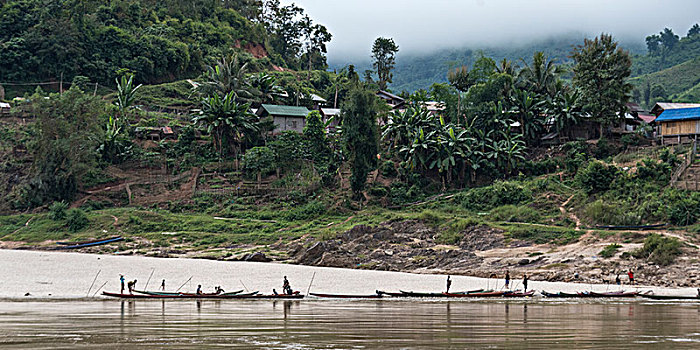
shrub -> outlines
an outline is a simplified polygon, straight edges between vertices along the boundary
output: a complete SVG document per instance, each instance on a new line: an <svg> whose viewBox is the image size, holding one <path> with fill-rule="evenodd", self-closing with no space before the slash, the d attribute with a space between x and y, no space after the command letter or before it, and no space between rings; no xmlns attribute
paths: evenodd
<svg viewBox="0 0 700 350"><path fill-rule="evenodd" d="M643 247L633 252L632 255L637 258L646 259L656 264L664 266L672 264L680 253L681 242L675 238L667 237L657 234L651 234L645 239Z"/></svg>
<svg viewBox="0 0 700 350"><path fill-rule="evenodd" d="M588 163L584 168L579 170L575 177L576 181L587 194L592 194L607 191L613 182L617 177L619 173L618 168L613 165L607 165L601 162L593 161Z"/></svg>
<svg viewBox="0 0 700 350"><path fill-rule="evenodd" d="M379 197L386 197L389 191L384 187L380 186L373 186L375 187L371 187L368 191L368 194L372 196Z"/></svg>
<svg viewBox="0 0 700 350"><path fill-rule="evenodd" d="M666 213L670 222L675 225L681 225L683 226L695 224L700 218L700 193L696 192L681 191L674 189L668 189L662 196L663 202L665 203Z"/></svg>
<svg viewBox="0 0 700 350"><path fill-rule="evenodd" d="M471 210L489 210L495 207L510 204L514 205L519 204L528 200L532 197L531 191L518 183L510 182L499 182L489 186L479 188L475 188L459 194L454 198L465 208Z"/></svg>
<svg viewBox="0 0 700 350"><path fill-rule="evenodd" d="M613 257L622 246L618 244L611 244L607 246L598 254L602 257L605 258L609 258Z"/></svg>
<svg viewBox="0 0 700 350"><path fill-rule="evenodd" d="M637 225L641 223L641 218L637 213L633 211L626 205L622 203L609 203L599 199L587 205L584 211L586 215L592 223L602 225Z"/></svg>
<svg viewBox="0 0 700 350"><path fill-rule="evenodd" d="M540 214L536 210L532 208L527 206L522 206L506 205L504 206L498 207L492 210L489 216L490 220L499 221L518 222L531 223L538 222L540 219Z"/></svg>
<svg viewBox="0 0 700 350"><path fill-rule="evenodd" d="M621 137L621 142L625 148L627 148L631 146L636 146L640 145L641 141L641 139L640 135L634 134L626 134Z"/></svg>
<svg viewBox="0 0 700 350"><path fill-rule="evenodd" d="M535 176L551 173L555 172L559 166L559 162L553 159L546 159L539 161L527 161L523 163L523 169L524 173Z"/></svg>
<svg viewBox="0 0 700 350"><path fill-rule="evenodd" d="M609 142L606 138L601 138L597 143L595 148L594 153L595 158L600 159L604 159L609 157L617 153L617 147Z"/></svg>
<svg viewBox="0 0 700 350"><path fill-rule="evenodd" d="M268 147L254 147L248 150L243 157L244 169L248 175L255 175L260 174L264 176L268 174L274 170L275 152Z"/></svg>
<svg viewBox="0 0 700 350"><path fill-rule="evenodd" d="M326 213L327 209L325 204L320 201L312 201L305 205L296 208L289 211L285 214L285 219L289 221L303 220L307 220L315 218Z"/></svg>
<svg viewBox="0 0 700 350"><path fill-rule="evenodd" d="M642 180L651 181L655 182L662 186L666 186L670 180L672 170L671 166L667 163L662 162L658 162L651 159L643 159L641 162L637 163L637 178Z"/></svg>
<svg viewBox="0 0 700 350"><path fill-rule="evenodd" d="M89 220L85 212L79 209L72 209L68 211L67 218L67 226L69 231L74 232L79 231L83 229L89 224Z"/></svg>
<svg viewBox="0 0 700 350"><path fill-rule="evenodd" d="M393 177L397 175L397 171L394 162L390 160L386 160L388 161L383 162L380 169L382 176L389 177Z"/></svg>
<svg viewBox="0 0 700 350"><path fill-rule="evenodd" d="M59 201L61 202L54 202L50 205L49 210L49 216L52 220L57 221L62 220L66 218L66 212L68 208L68 204L63 201Z"/></svg>

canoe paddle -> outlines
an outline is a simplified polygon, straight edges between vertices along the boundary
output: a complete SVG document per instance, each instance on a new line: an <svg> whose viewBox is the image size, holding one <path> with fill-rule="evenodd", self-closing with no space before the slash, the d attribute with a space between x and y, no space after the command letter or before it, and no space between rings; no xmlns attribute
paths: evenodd
<svg viewBox="0 0 700 350"><path fill-rule="evenodd" d="M95 297L98 292L109 282L107 281L105 281L96 291L92 296L93 297Z"/></svg>
<svg viewBox="0 0 700 350"><path fill-rule="evenodd" d="M152 271L145 285L144 290L147 290L147 287L153 274L155 270L155 268L152 268Z"/></svg>
<svg viewBox="0 0 700 350"><path fill-rule="evenodd" d="M247 293L248 292L250 291L248 289L242 281L243 280L239 280L239 281L244 287Z"/></svg>
<svg viewBox="0 0 700 350"><path fill-rule="evenodd" d="M309 294L311 286L315 277L316 272L314 272L312 276L312 278L309 284L307 291L307 295Z"/></svg>

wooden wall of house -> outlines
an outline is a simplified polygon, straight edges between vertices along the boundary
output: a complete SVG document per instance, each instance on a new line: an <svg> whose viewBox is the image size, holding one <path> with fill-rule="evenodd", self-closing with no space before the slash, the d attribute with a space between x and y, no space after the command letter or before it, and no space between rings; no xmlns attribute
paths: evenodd
<svg viewBox="0 0 700 350"><path fill-rule="evenodd" d="M302 134L305 123L305 118L297 117L274 116L273 121L276 127L274 131L276 133L288 130L295 131Z"/></svg>
<svg viewBox="0 0 700 350"><path fill-rule="evenodd" d="M672 135L693 134L700 134L700 120L688 120L684 121L678 121L660 122L661 126L661 135L664 136Z"/></svg>

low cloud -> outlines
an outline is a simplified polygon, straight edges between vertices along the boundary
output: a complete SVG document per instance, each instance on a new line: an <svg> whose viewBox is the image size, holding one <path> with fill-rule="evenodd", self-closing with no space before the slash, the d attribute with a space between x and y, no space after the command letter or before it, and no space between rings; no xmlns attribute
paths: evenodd
<svg viewBox="0 0 700 350"><path fill-rule="evenodd" d="M602 32L611 33L620 40L642 42L645 36L667 27L672 27L677 34L684 36L691 25L700 21L700 1L694 0L527 0L351 0L293 0L300 6L317 22L326 25L334 36L329 48L329 60L334 61L345 61L351 59L368 59L372 43L378 36L393 37L404 54L414 54L433 51L440 48L515 45L568 33L598 34Z"/></svg>

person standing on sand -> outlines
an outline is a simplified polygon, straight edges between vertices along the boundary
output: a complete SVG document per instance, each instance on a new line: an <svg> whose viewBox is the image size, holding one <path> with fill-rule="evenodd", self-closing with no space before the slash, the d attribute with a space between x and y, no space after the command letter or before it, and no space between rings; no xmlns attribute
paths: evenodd
<svg viewBox="0 0 700 350"><path fill-rule="evenodd" d="M527 292L528 277L525 273L523 276L523 280L524 292Z"/></svg>
<svg viewBox="0 0 700 350"><path fill-rule="evenodd" d="M165 291L165 279L163 279L161 285L161 290L164 291Z"/></svg>
<svg viewBox="0 0 700 350"><path fill-rule="evenodd" d="M509 271L506 271L505 278L505 288L508 289L509 287L510 280L510 276Z"/></svg>
<svg viewBox="0 0 700 350"><path fill-rule="evenodd" d="M452 282L450 276L451 275L448 275L446 285L446 293L450 293L449 292Z"/></svg>
<svg viewBox="0 0 700 350"><path fill-rule="evenodd" d="M627 274L630 282L630 284L634 284L634 275L632 270L629 270Z"/></svg>
<svg viewBox="0 0 700 350"><path fill-rule="evenodd" d="M616 279L616 281L615 279L617 285L621 285L621 280L619 274L617 274Z"/></svg>
<svg viewBox="0 0 700 350"><path fill-rule="evenodd" d="M120 294L124 294L125 284L125 280L124 275L120 274L121 290Z"/></svg>

